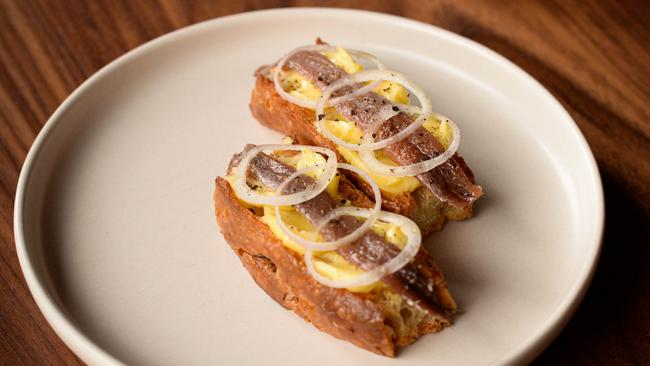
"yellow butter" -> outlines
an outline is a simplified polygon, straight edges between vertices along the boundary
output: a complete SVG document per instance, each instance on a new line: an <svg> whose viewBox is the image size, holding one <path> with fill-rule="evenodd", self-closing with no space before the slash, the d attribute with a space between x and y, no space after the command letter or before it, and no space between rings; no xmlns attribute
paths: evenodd
<svg viewBox="0 0 650 366"><path fill-rule="evenodd" d="M291 70L286 72L282 85L283 89L293 96L303 99L308 100L314 100L318 99L321 95L321 91L316 87L307 79L297 72Z"/></svg>
<svg viewBox="0 0 650 366"><path fill-rule="evenodd" d="M405 104L410 104L409 95L408 91L400 84L394 82L388 81L382 81L373 91L378 94L382 95L384 97L394 103Z"/></svg>

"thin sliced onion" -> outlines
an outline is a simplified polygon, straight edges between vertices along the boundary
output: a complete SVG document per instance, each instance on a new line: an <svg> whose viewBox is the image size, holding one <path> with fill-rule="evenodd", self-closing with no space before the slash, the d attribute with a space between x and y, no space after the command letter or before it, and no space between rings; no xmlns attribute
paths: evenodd
<svg viewBox="0 0 650 366"><path fill-rule="evenodd" d="M366 213L360 213L360 211L367 211L367 220L360 226L350 233L342 237L332 241L318 241L305 239L297 234L287 227L282 218L279 205L275 205L275 216L280 228L291 240L307 249L320 251L333 250L355 241L367 232L375 221L381 210L382 199L380 190L376 182L366 173L359 169L348 164L340 163L336 166L340 169L350 170L359 175L370 185L373 191L375 202L374 208L369 209L354 207L340 207L331 211L317 224L312 237L314 239L324 226L333 219L348 214L352 216L366 215ZM315 167L310 167L295 172L281 183L275 191L280 192L294 179L303 173L301 171L309 170Z"/></svg>
<svg viewBox="0 0 650 366"><path fill-rule="evenodd" d="M251 204L264 205L276 205L289 206L307 201L315 197L325 190L336 174L337 161L336 154L331 150L326 148L304 145L293 145L271 144L269 145L260 145L248 151L242 158L234 173L234 190L239 198ZM296 193L284 195L263 195L256 192L249 187L247 183L247 174L250 163L254 157L261 152L278 151L300 151L304 149L308 149L326 155L328 160L323 164L318 164L318 168L323 168L322 172L316 180L316 184L310 189Z"/></svg>
<svg viewBox="0 0 650 366"><path fill-rule="evenodd" d="M275 70L273 73L273 80L276 91L281 97L290 102L299 106L306 108L314 109L316 105L316 101L305 100L292 95L284 90L281 84L279 76L284 66L289 58L299 52L308 51L326 52L327 51L336 51L338 47L329 45L310 45L296 48L283 57L276 65ZM369 60L375 64L379 70L384 70L385 66L373 55L362 51L351 49L346 49L347 52L360 58L364 58ZM372 86L371 91L376 85L371 84L366 87Z"/></svg>
<svg viewBox="0 0 650 366"><path fill-rule="evenodd" d="M352 278L344 279L331 279L319 273L315 268L313 254L312 250L305 250L304 257L307 269L312 276L319 282L327 286L335 288L345 288L365 286L372 284L380 280L386 276L396 272L402 268L412 260L418 252L421 245L421 233L417 225L411 220L403 216L381 210L377 219L383 221L398 225L402 231L407 237L407 242L404 247L398 255L392 258L385 263L376 267L371 270ZM367 217L368 211L359 211L358 216L363 217Z"/></svg>
<svg viewBox="0 0 650 366"><path fill-rule="evenodd" d="M322 91L322 95L318 100L315 111L317 124L320 132L338 145L353 151L372 150L377 150L398 142L410 135L424 123L432 111L431 103L422 89L407 78L403 74L392 71L384 70L369 70L353 74L349 74L333 83ZM421 113L416 120L405 129L386 139L376 142L362 142L358 144L349 143L339 138L333 133L326 128L324 118L317 118L325 113L323 112L326 105L332 105L330 98L333 92L345 86L368 81L382 81L382 80L395 82L401 84L412 92L420 102L421 106ZM376 123L372 131L368 131L371 135L376 129L380 127L382 123Z"/></svg>
<svg viewBox="0 0 650 366"><path fill-rule="evenodd" d="M457 125L449 119L443 118L452 128L452 140L444 152L430 159L409 165L399 166L393 166L382 163L376 157L374 151L363 150L359 152L360 157L368 169L375 173L380 175L397 177L410 176L415 176L435 168L448 160L457 152L460 142L460 131ZM367 140L371 140L371 136L365 133L362 137L362 141Z"/></svg>

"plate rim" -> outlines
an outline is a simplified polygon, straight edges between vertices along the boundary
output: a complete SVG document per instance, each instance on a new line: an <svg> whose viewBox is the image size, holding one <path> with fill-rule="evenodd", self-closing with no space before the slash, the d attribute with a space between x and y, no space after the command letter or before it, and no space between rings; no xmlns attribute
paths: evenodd
<svg viewBox="0 0 650 366"><path fill-rule="evenodd" d="M390 14L356 9L300 7L250 11L214 18L183 27L148 41L107 63L77 87L61 104L47 120L37 135L24 161L18 180L14 205L14 238L20 266L29 289L39 309L55 332L74 353L89 364L124 365L121 361L103 349L85 335L53 300L34 270L33 258L29 256L24 234L24 208L28 183L38 156L51 132L58 124L66 110L88 89L122 65L150 49L163 46L179 37L186 36L217 23L236 22L241 19L279 15L286 13L305 13L309 15L350 15L373 18L379 21L392 22L443 38L472 49L506 67L522 78L544 98L548 100L567 121L571 132L579 144L580 151L586 159L596 194L595 211L596 221L591 231L593 243L582 268L579 268L572 284L562 300L548 318L547 323L538 329L526 339L492 364L509 365L530 362L548 346L564 328L579 306L593 278L601 252L604 226L604 198L602 182L595 158L584 136L569 113L545 87L524 70L497 52L477 42L434 25Z"/></svg>

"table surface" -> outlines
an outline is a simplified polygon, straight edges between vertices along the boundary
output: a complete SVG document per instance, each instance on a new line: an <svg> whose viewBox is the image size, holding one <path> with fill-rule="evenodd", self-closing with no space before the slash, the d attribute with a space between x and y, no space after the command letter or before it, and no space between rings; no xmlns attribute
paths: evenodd
<svg viewBox="0 0 650 366"><path fill-rule="evenodd" d="M103 66L124 53L156 37L187 25L220 16L269 7L320 5L360 8L399 15L439 26L481 43L510 59L542 83L568 110L587 139L598 162L604 184L607 218L601 259L593 283L577 313L554 343L536 360L535 364L625 365L650 364L650 253L650 15L650 3L642 1L623 1L581 2L553 1L489 2L445 0L432 2L418 1L350 1L202 1L145 0L141 1L66 1L62 0L38 1L3 0L0 4L0 217L0 365L76 365L82 363L57 337L37 308L23 279L16 255L12 228L14 199L20 168L37 133L58 105L82 82Z"/></svg>

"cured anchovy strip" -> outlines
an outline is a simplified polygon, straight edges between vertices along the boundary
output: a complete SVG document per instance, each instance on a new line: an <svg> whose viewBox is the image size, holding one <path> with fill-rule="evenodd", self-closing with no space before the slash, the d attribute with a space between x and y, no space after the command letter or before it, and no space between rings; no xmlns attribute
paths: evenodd
<svg viewBox="0 0 650 366"><path fill-rule="evenodd" d="M458 161L458 157L454 156L442 164L429 171L417 175L417 179L433 193L440 200L451 204L457 207L464 207L470 205L483 194L482 188L472 182L471 178L467 176ZM383 148L384 154L400 165L409 165L430 159L442 153L445 149L438 140L424 128L420 127L412 134L403 140ZM314 51L303 51L295 54L287 60L287 67L293 69L307 78L315 85L322 89L344 76L346 72L334 64L326 56ZM382 96L373 92L369 92L335 106L336 111L363 130L367 130L371 125L380 109L393 104ZM407 114L400 112L382 124L376 133L376 140L386 139L396 134L415 121ZM354 85L337 91L334 96L343 95L361 86ZM398 106L392 106L398 111Z"/></svg>

